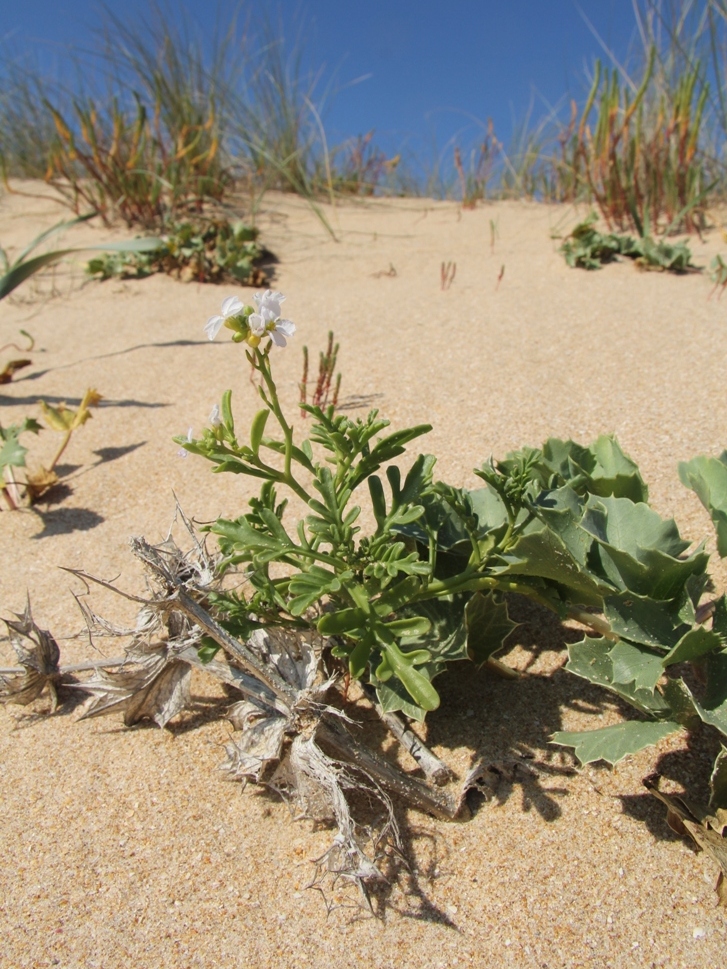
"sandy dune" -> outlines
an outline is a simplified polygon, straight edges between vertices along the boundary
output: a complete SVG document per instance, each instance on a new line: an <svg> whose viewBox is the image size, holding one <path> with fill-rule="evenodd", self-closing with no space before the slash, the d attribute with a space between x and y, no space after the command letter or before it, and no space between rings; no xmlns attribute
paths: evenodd
<svg viewBox="0 0 727 969"><path fill-rule="evenodd" d="M520 608L518 642L505 661L529 674L515 684L462 667L441 679L442 707L426 722L429 744L461 774L479 757L501 767L499 795L466 824L444 824L412 812L400 817L414 871L378 897L384 919L375 921L354 906L327 912L317 892L305 892L316 856L326 849L331 833L291 819L287 807L261 791L240 791L216 771L230 727L218 715L221 694L200 679L193 689L207 705L166 732L150 727L124 729L118 716L78 723L70 701L52 718L34 716L48 706L0 708L0 802L3 862L0 868L0 967L121 967L336 966L709 967L725 964L727 918L716 906L711 863L673 835L640 781L657 766L670 781L703 797L713 747L702 738L691 753L673 737L612 769L572 770L572 760L546 742L553 731L617 722L625 712L605 695L559 670L565 659L561 630L539 612ZM331 327L341 344L344 407L376 406L398 427L429 420L435 427L423 446L439 456L438 475L456 484L475 484L471 469L488 456L554 435L586 441L611 431L641 467L657 511L677 518L683 535L696 541L711 532L707 515L677 479L676 462L727 447L725 364L727 301L711 298L706 276L672 277L617 264L592 274L567 268L550 234L574 225L572 209L504 202L461 213L455 204L417 200L373 201L325 210L339 238L334 242L302 200L269 196L259 216L264 241L280 258L275 280L299 333L274 360L284 402L294 412L304 342L316 356ZM242 512L252 485L233 476L212 476L204 460L179 457L171 436L204 426L213 403L231 385L240 423L258 408L243 352L223 337L210 344L201 327L227 294L252 292L156 279L84 284L80 263L70 263L24 286L0 305L0 345L15 339L21 326L37 338L34 364L0 392L0 422L37 412L37 401L77 400L92 385L106 398L65 454L68 492L21 513L0 512L2 615L21 610L29 589L37 622L55 632L67 662L90 655L71 591L83 586L58 566L83 568L133 591L143 588L140 570L128 552L128 536L163 537L172 518L175 493L186 512L201 521ZM0 196L0 243L12 253L64 213L47 197ZM702 266L724 245L717 228L692 246ZM92 602L102 615L129 616L127 605L100 590ZM119 236L100 227L83 226L66 233L70 244ZM48 431L32 442L31 463L49 457L58 441ZM440 290L441 261L458 264L452 288ZM0 666L14 660L7 639L2 639ZM717 584L724 588L726 571L714 563ZM490 219L498 225L492 253Z"/></svg>

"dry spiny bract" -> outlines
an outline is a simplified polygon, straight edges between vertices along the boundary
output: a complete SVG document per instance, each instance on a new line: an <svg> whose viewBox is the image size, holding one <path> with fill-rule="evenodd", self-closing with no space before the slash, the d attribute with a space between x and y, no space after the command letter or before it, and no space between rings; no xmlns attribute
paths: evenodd
<svg viewBox="0 0 727 969"><path fill-rule="evenodd" d="M24 613L16 615L16 620L4 619L9 632L12 645L24 672L10 675L0 675L0 702L28 705L40 696L47 685L51 696L51 712L55 711L57 704L56 684L61 676L59 668L60 653L58 645L50 632L41 629L33 622L29 598Z"/></svg>
<svg viewBox="0 0 727 969"><path fill-rule="evenodd" d="M174 649L163 643L147 647L138 643L127 651L126 659L129 663L117 671L99 670L95 678L84 682L81 687L84 691L92 694L93 698L84 712L82 719L99 716L113 712L123 712L125 725L130 726L144 719L151 719L163 728L174 717L190 705L190 684L191 672L189 664L176 658Z"/></svg>

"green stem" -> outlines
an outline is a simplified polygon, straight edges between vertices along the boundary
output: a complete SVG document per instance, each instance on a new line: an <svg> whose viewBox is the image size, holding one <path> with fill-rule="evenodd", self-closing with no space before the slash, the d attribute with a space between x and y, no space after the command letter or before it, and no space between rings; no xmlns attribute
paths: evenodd
<svg viewBox="0 0 727 969"><path fill-rule="evenodd" d="M255 366L259 371L267 388L269 401L266 397L264 391L260 388L261 397L274 415L280 426L285 440L284 470L282 474L277 480L287 485L308 504L312 498L292 474L293 430L292 426L288 424L282 412L277 392L277 388L271 373L267 351L261 351L256 348L254 352L255 356Z"/></svg>

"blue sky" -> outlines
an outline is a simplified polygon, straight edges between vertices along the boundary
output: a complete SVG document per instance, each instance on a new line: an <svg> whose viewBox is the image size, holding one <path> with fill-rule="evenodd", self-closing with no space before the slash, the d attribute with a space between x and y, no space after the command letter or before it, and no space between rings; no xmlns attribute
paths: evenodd
<svg viewBox="0 0 727 969"><path fill-rule="evenodd" d="M241 17L261 7L291 41L301 34L310 67L324 66L339 90L327 109L326 122L334 140L376 129L376 140L393 153L400 145L420 152L435 139L440 149L453 137L465 142L477 136L478 123L492 116L498 136L507 142L515 123L523 118L533 98L535 119L566 97L584 98L585 70L603 51L584 19L584 13L607 45L623 58L634 36L635 22L631 0L477 0L281 0L275 3L242 4L231 0L204 0L187 6L194 21L211 36L216 16L225 25L238 9ZM64 61L69 45L92 46L93 31L102 21L102 6L92 0L0 0L1 20L6 53L36 52L50 68ZM149 11L149 1L127 0L111 7L126 20Z"/></svg>

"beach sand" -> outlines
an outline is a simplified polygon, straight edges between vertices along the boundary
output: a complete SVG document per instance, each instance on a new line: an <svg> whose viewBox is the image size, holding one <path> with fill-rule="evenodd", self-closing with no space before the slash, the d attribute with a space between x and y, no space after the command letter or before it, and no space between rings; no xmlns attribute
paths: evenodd
<svg viewBox="0 0 727 969"><path fill-rule="evenodd" d="M504 661L526 673L515 683L462 663L438 680L443 705L426 720L425 737L461 777L477 759L498 766L504 776L496 795L466 823L444 823L410 810L398 813L412 871L374 896L380 919L370 917L349 893L332 890L330 915L319 893L305 890L332 832L292 817L287 806L263 790L230 784L218 769L229 732L222 691L199 675L193 685L200 712L183 715L165 731L146 725L126 730L119 715L76 723L79 705L68 701L50 718L46 697L29 708L0 707L0 968L29 967L341 967L715 967L726 962L727 918L714 893L715 866L667 828L662 807L641 784L657 768L672 788L705 800L714 739L671 737L616 766L575 770L571 755L547 743L554 730L596 728L629 715L613 698L564 672L564 639L581 638L536 609L516 602L512 609L523 622ZM725 365L727 301L711 297L708 276L649 273L621 263L590 273L567 268L552 233L566 234L579 215L570 208L509 201L463 211L454 203L416 199L355 202L323 207L338 238L334 241L303 200L269 195L258 216L263 240L278 257L274 280L299 331L274 363L284 406L295 415L304 342L315 360L331 328L340 342L343 411L375 406L397 427L428 421L435 427L420 446L438 456L437 474L453 484L476 486L472 468L511 449L555 436L586 442L613 431L649 482L652 505L695 541L712 534L707 514L677 478L676 462L727 447ZM199 522L242 513L255 486L235 475L212 476L205 460L179 457L171 435L201 430L221 392L232 386L237 421L243 427L259 406L243 352L223 335L210 344L201 328L228 294L250 300L252 290L179 283L163 276L137 281L84 282L80 258L29 282L0 304L0 346L27 329L38 341L31 366L0 390L0 422L38 414L37 400L76 402L90 385L106 398L63 455L66 488L30 510L0 513L2 616L21 611L29 591L36 621L59 639L65 663L92 656L72 594L84 586L60 566L84 569L133 593L144 590L142 571L128 549L129 536L163 539L178 503ZM11 254L65 214L45 188L26 183L21 189L41 197L0 196L0 242ZM133 615L131 604L99 588L91 601L96 612L121 621ZM65 233L69 245L118 238L126 233L83 224ZM718 227L690 245L702 266L724 245ZM29 441L31 465L49 459L59 440L49 430ZM440 286L441 262L456 262L456 278L446 292ZM6 637L0 643L0 666L14 663ZM724 590L727 574L716 560L715 583ZM117 645L101 639L97 647L112 656Z"/></svg>

